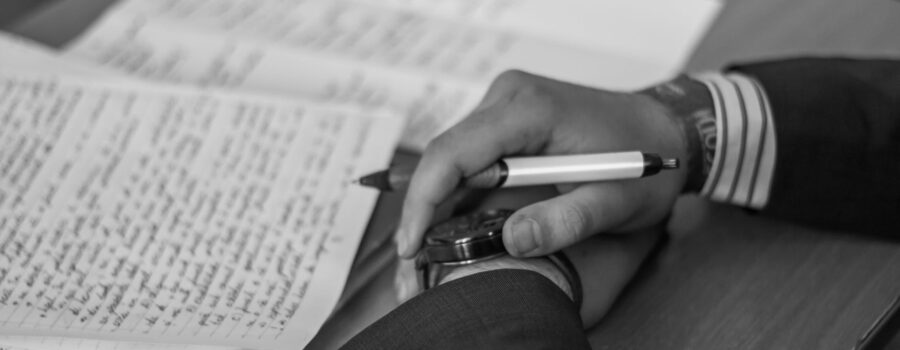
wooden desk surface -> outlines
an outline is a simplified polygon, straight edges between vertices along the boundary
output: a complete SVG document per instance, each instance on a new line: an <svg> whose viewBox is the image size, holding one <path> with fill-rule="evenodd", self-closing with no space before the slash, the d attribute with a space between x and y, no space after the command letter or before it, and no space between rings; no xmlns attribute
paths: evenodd
<svg viewBox="0 0 900 350"><path fill-rule="evenodd" d="M680 200L671 229L671 241L642 271L600 325L590 331L591 344L597 349L848 349L900 291L900 243L845 233L822 232L756 217L739 209L716 205L690 197ZM847 55L900 57L900 2L888 0L730 0L687 66L690 70L717 69L731 62L773 58L795 55ZM390 290L393 273L393 265L346 302L340 312L333 317L308 348L329 350L396 305ZM5 28L56 46L65 43L113 0L65 0ZM390 226L396 215L400 197L383 197L369 232L378 232Z"/></svg>
<svg viewBox="0 0 900 350"><path fill-rule="evenodd" d="M736 208L702 203L689 203L693 210L678 215L696 215L696 208L704 207L704 218L690 227L673 230L667 247L645 266L643 273L619 301L606 320L590 333L591 343L598 349L849 349L900 291L900 244L870 237L818 231L760 218Z"/></svg>

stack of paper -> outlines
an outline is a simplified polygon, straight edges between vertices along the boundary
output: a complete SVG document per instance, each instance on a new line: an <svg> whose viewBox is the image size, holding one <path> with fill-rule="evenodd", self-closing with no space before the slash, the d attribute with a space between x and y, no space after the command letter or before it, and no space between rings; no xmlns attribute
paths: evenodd
<svg viewBox="0 0 900 350"><path fill-rule="evenodd" d="M90 70L76 64L51 66L64 60L28 46L24 41L4 40L0 90L0 263L0 333L29 336L86 337L116 341L163 342L284 349L308 342L331 312L342 288L378 193L349 184L360 174L387 166L403 126L403 117L343 106L134 82L114 75L86 76ZM33 339L9 338L4 343L34 348ZM52 341L37 344L52 348ZM44 73L28 72L41 67Z"/></svg>
<svg viewBox="0 0 900 350"><path fill-rule="evenodd" d="M108 12L94 27L68 47L65 55L150 79L256 91L293 97L304 96L323 101L389 108L403 113L409 120L400 145L413 150L422 150L429 140L464 117L480 99L492 79L504 70L519 69L560 79L607 89L636 89L676 75L691 49L719 7L713 0L680 1L676 4L663 0L547 1L535 0L432 1L238 0L192 0L162 1L126 0Z"/></svg>

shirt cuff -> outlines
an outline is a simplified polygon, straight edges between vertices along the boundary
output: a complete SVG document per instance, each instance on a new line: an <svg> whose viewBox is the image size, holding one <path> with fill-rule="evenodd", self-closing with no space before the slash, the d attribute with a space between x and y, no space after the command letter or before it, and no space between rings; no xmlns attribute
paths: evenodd
<svg viewBox="0 0 900 350"><path fill-rule="evenodd" d="M775 166L776 144L774 127L770 105L762 86L753 78L739 74L702 73L692 77L706 84L712 96L717 125L716 151L709 174L701 190L700 195L715 201L756 209L762 209L768 201Z"/></svg>

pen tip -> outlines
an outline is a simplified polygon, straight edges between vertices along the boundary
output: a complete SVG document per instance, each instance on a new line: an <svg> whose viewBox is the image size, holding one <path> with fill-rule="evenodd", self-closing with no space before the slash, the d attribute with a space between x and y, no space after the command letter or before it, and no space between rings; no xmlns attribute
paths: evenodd
<svg viewBox="0 0 900 350"><path fill-rule="evenodd" d="M391 189L389 178L388 171L379 171L374 173L364 176L356 180L355 182L362 186L371 187L381 190L386 190Z"/></svg>

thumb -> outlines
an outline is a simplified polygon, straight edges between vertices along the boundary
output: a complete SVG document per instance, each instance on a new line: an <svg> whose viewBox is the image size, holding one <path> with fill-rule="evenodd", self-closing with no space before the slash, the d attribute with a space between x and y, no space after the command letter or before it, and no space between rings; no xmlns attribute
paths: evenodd
<svg viewBox="0 0 900 350"><path fill-rule="evenodd" d="M631 217L636 206L633 201L629 201L623 185L611 183L592 183L579 186L572 191L550 199L521 208L510 217L504 225L503 234L504 245L511 255L519 257L529 257L546 255L571 245L595 233L611 230L621 225Z"/></svg>

